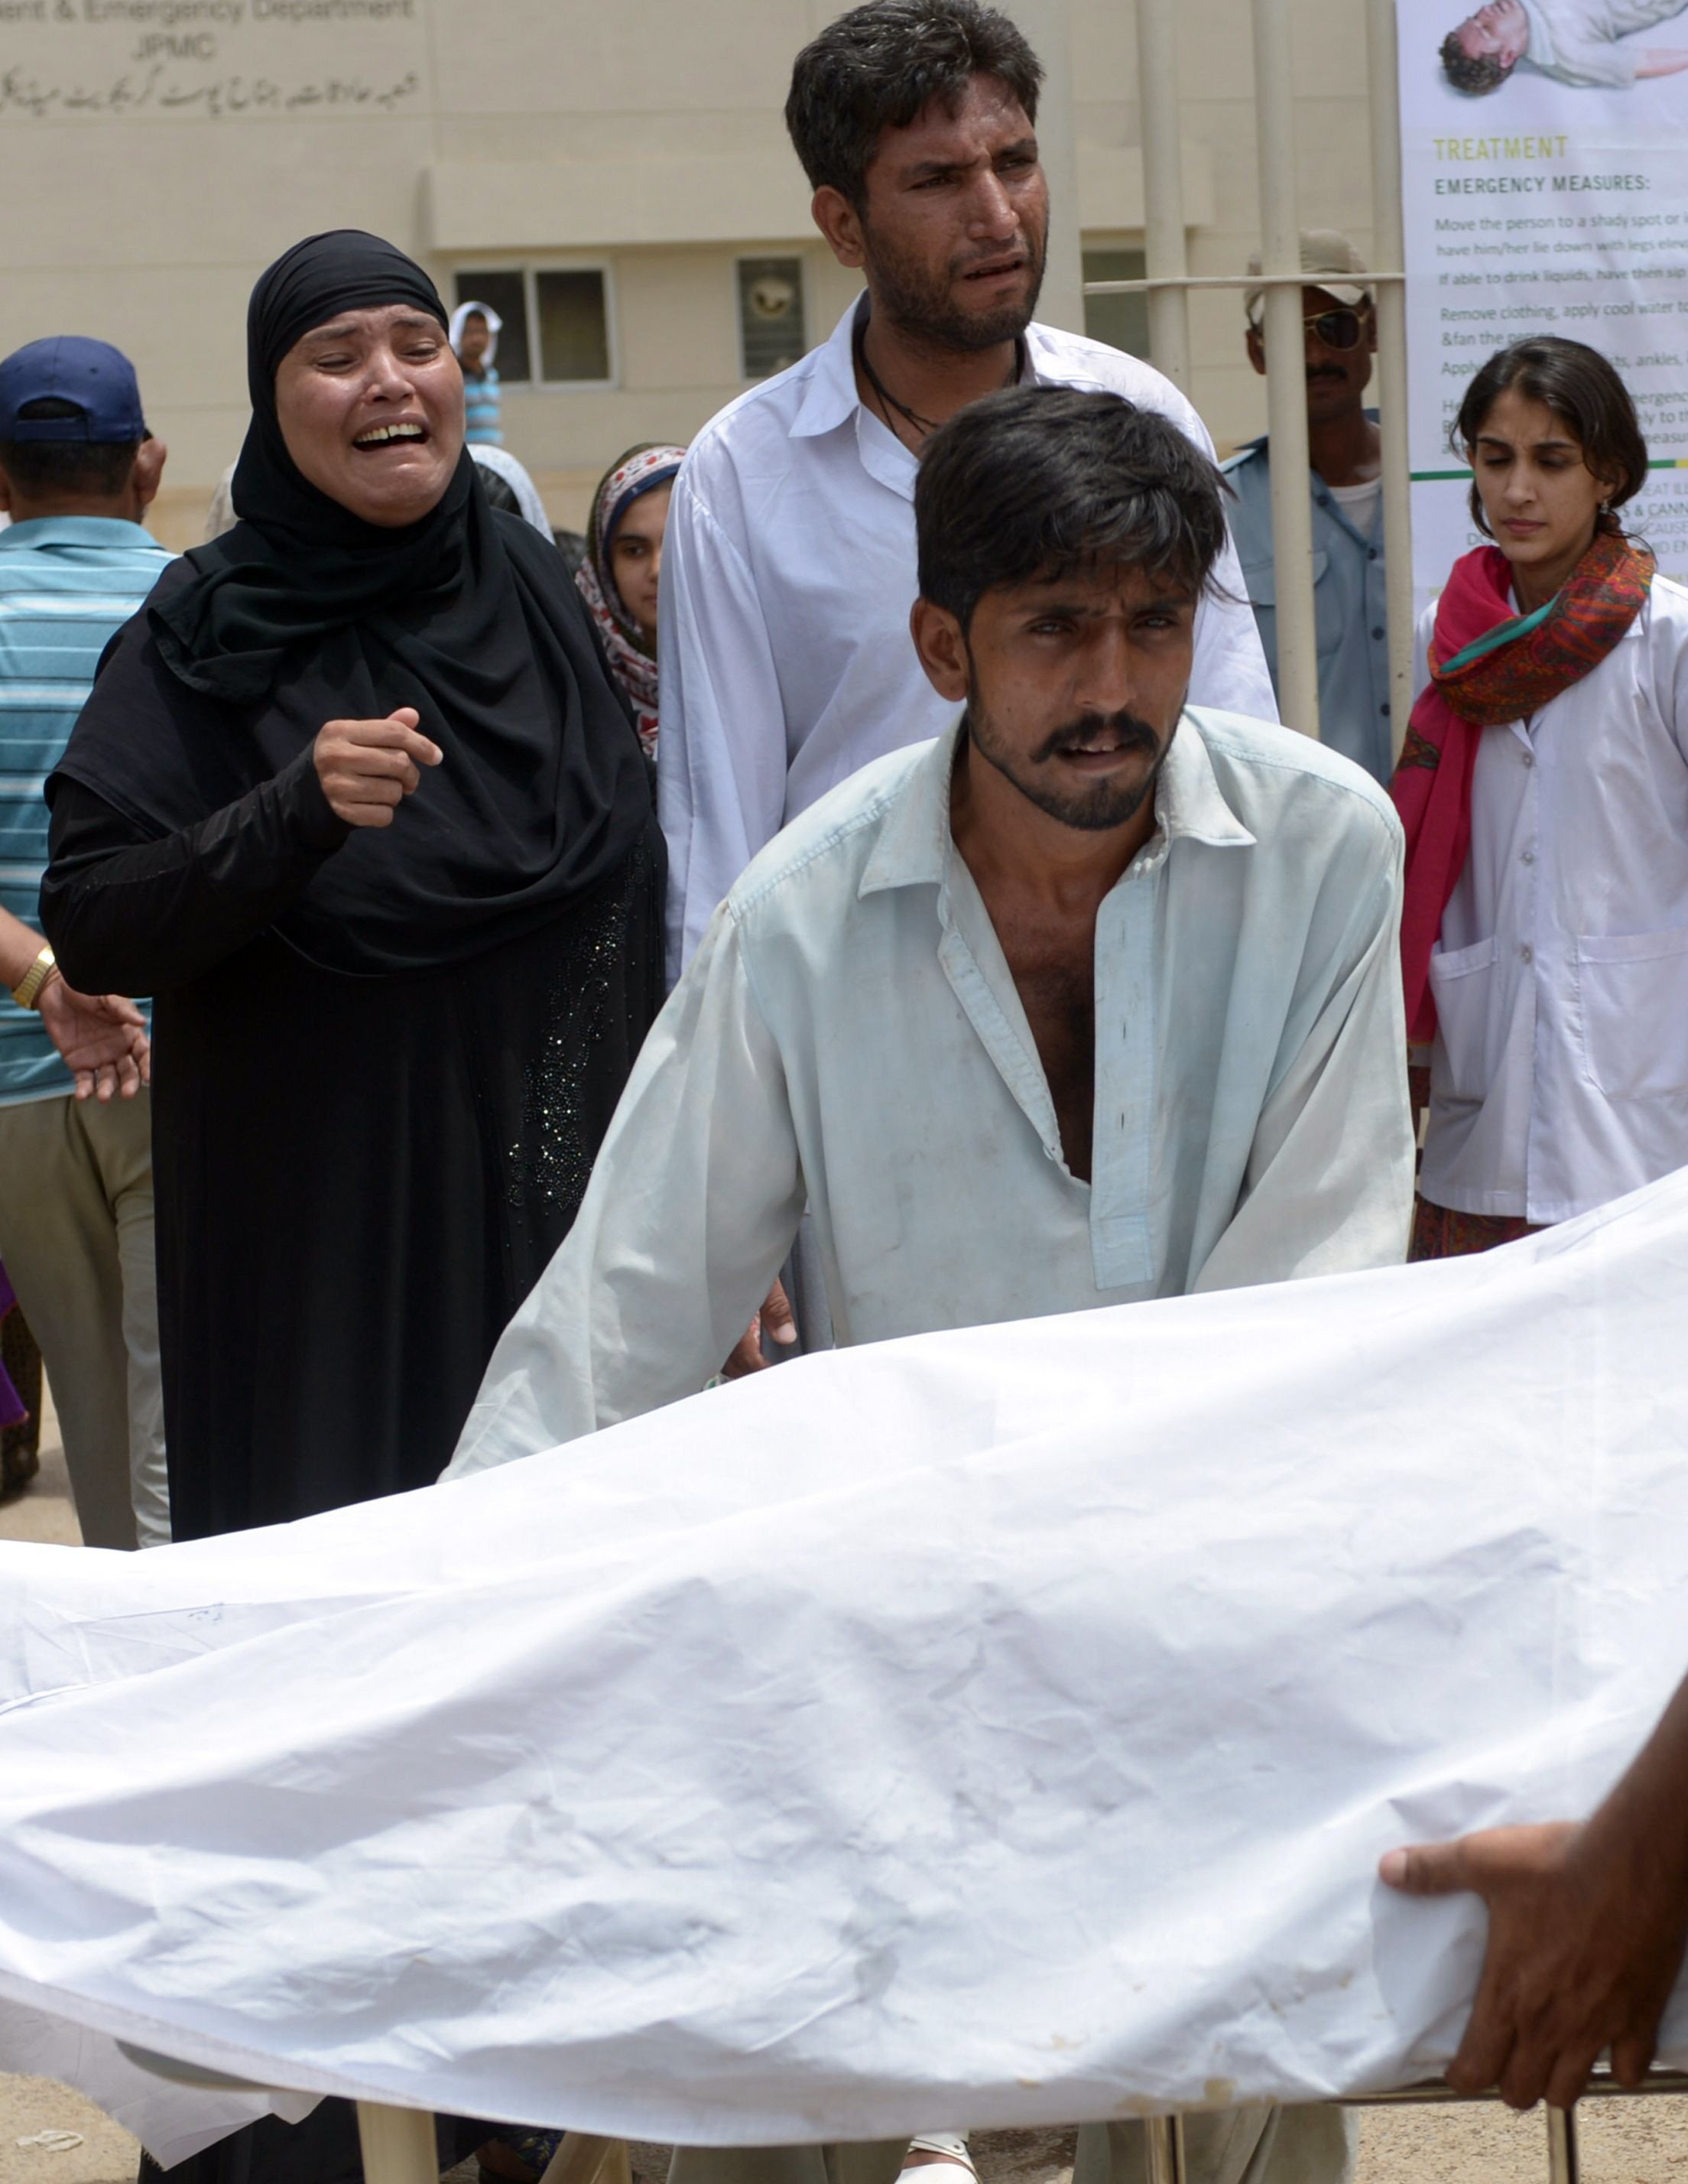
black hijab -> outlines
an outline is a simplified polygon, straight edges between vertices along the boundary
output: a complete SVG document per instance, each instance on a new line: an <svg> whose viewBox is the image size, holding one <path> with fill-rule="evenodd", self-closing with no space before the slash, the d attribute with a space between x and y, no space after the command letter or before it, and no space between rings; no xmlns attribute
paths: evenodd
<svg viewBox="0 0 1688 2184"><path fill-rule="evenodd" d="M397 530L368 525L304 479L288 453L276 414L275 367L302 335L345 309L408 302L446 325L446 309L425 271L387 242L353 230L301 242L259 278L249 305L247 352L253 419L234 477L236 526L170 566L138 617L114 641L59 767L159 837L190 827L281 773L333 717L380 718L408 705L445 755L385 829L356 829L276 925L281 935L325 968L376 973L454 963L536 929L619 869L651 822L649 780L632 725L610 685L580 600L559 554L529 526L490 508L466 448L441 499L419 522Z"/></svg>

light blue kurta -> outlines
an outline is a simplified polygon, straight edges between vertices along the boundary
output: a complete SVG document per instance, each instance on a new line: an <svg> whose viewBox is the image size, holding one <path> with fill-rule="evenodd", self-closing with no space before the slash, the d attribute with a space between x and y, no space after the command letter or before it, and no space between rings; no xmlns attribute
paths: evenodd
<svg viewBox="0 0 1688 2184"><path fill-rule="evenodd" d="M1402 837L1390 803L1358 768L1292 732L1212 710L1186 710L1157 789L1158 828L1102 904L1095 938L1096 1066L1091 1180L1074 1177L1064 1161L1052 1098L1008 963L948 823L954 733L877 761L814 805L756 858L725 902L637 1060L572 1232L497 1347L453 1463L471 1469L555 1445L700 1389L750 1320L809 1205L840 1344L1391 1263L1403 1256L1413 1174L1397 946Z"/></svg>

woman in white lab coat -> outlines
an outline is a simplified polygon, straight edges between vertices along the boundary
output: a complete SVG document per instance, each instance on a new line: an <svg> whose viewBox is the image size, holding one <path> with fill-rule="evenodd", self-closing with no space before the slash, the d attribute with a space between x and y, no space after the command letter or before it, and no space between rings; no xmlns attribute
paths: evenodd
<svg viewBox="0 0 1688 2184"><path fill-rule="evenodd" d="M1409 1039L1429 1056L1429 1110L1413 1256L1479 1251L1602 1204L1688 1162L1688 590L1657 573L1650 550L1625 532L1619 512L1646 482L1647 454L1629 393L1608 360L1580 343L1545 336L1519 343L1489 359L1467 392L1454 432L1474 470L1474 521L1495 542L1462 556L1420 628L1420 691L1392 788L1409 843L1402 944Z"/></svg>

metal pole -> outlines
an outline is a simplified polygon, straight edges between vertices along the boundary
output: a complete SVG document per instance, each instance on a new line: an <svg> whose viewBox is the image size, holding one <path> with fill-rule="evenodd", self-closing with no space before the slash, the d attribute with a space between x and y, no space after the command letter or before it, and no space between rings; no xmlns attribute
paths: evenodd
<svg viewBox="0 0 1688 2184"><path fill-rule="evenodd" d="M1549 2106L1546 2111L1550 2184L1579 2184L1580 2169L1574 2109L1559 2109Z"/></svg>
<svg viewBox="0 0 1688 2184"><path fill-rule="evenodd" d="M436 2184L439 2173L434 2116L430 2110L397 2108L359 2101L357 2111L365 2184Z"/></svg>
<svg viewBox="0 0 1688 2184"><path fill-rule="evenodd" d="M1442 2079L1417 2081L1406 2086L1380 2092L1352 2092L1344 2094L1335 2105L1350 2107L1413 2105L1466 2105L1497 2103L1502 2097L1493 2089L1474 2095L1457 2093ZM1654 2068L1637 2086L1623 2086L1607 2070L1596 2070L1591 2076L1580 2098L1628 2098L1658 2095L1680 2096L1688 2093L1688 2073Z"/></svg>
<svg viewBox="0 0 1688 2184"><path fill-rule="evenodd" d="M1185 2184L1185 2165L1183 2117L1179 2114L1152 2117L1145 2120L1146 2184Z"/></svg>
<svg viewBox="0 0 1688 2184"><path fill-rule="evenodd" d="M1046 266L1037 313L1038 320L1081 335L1085 331L1080 224L1071 73L1069 0L1012 0L1011 11L1044 66L1045 76L1039 103L1036 139L1050 192L1050 224Z"/></svg>
<svg viewBox="0 0 1688 2184"><path fill-rule="evenodd" d="M1266 353L1280 710L1285 725L1319 736L1318 666L1313 594L1312 515L1302 308L1299 288L1280 281L1265 289L1263 334ZM1300 269L1295 167L1294 91L1290 0L1254 0L1256 105L1262 203L1262 263L1264 272L1282 277Z"/></svg>
<svg viewBox="0 0 1688 2184"><path fill-rule="evenodd" d="M1174 287L1185 290L1264 288L1277 284L1299 287L1307 284L1307 275L1298 268L1288 274L1245 273L1231 275L1183 275L1169 280L1086 281L1086 296L1151 292L1158 287ZM1366 283L1375 286L1405 281L1404 274L1374 269L1367 270Z"/></svg>
<svg viewBox="0 0 1688 2184"><path fill-rule="evenodd" d="M1138 87L1144 193L1147 271L1152 281L1177 282L1187 274L1187 247L1183 203L1177 51L1177 0L1137 0ZM1154 365L1187 395L1191 385L1191 358L1187 297L1181 286L1152 287L1147 291L1151 354Z"/></svg>
<svg viewBox="0 0 1688 2184"><path fill-rule="evenodd" d="M1391 281L1374 290L1380 378L1380 408L1391 729L1397 759L1407 732L1413 697L1413 613L1405 284ZM1369 65L1373 164L1374 258L1390 268L1404 265L1396 0L1368 0Z"/></svg>

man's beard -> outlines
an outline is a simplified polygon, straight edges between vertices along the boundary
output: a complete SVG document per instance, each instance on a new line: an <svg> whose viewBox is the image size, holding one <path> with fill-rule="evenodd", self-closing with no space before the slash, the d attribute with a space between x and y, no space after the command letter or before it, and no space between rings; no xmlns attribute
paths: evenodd
<svg viewBox="0 0 1688 2184"><path fill-rule="evenodd" d="M952 266L936 277L913 257L898 253L875 231L864 229L868 273L876 309L902 333L935 347L965 354L980 352L1019 338L1032 319L1044 274L1047 248L1047 226L1041 233L1025 232L1023 238L1030 278L1025 300L983 313L965 313L956 307L950 291L958 268ZM997 250L968 262L977 263L1005 254Z"/></svg>
<svg viewBox="0 0 1688 2184"><path fill-rule="evenodd" d="M1135 817L1152 793L1173 738L1169 733L1163 743L1149 724L1127 711L1108 715L1090 713L1052 731L1026 761L1034 766L1111 730L1119 735L1121 749L1140 749L1154 755L1147 772L1134 780L1098 779L1064 791L1052 782L1023 777L1019 756L997 738L974 690L971 690L964 723L973 747L1034 805L1063 825L1082 832L1103 832L1121 827Z"/></svg>

